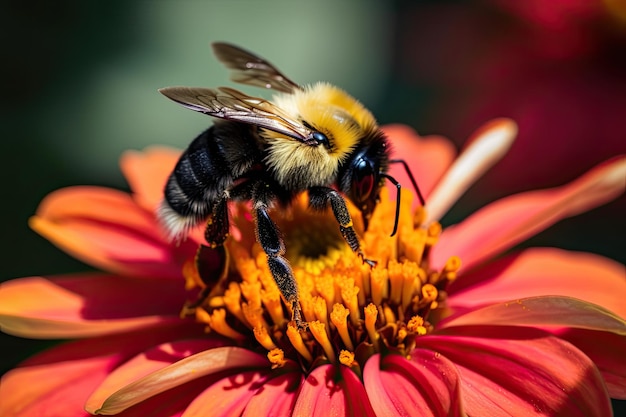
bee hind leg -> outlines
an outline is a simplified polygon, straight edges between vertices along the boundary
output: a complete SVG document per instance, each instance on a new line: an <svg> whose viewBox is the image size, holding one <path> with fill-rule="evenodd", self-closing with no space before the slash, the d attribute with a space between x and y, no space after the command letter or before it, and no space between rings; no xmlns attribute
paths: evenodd
<svg viewBox="0 0 626 417"><path fill-rule="evenodd" d="M220 290L219 283L224 281L228 273L229 262L230 258L229 252L224 244L229 234L229 224L227 199L223 198L213 206L212 213L207 220L205 231L205 238L208 245L200 244L194 259L195 268L203 287L196 300L192 302L188 302L183 308L180 316L187 316L193 314L196 308L200 306L205 300L215 292Z"/></svg>
<svg viewBox="0 0 626 417"><path fill-rule="evenodd" d="M345 200L340 193L333 189L328 187L313 187L309 189L310 205L315 209L321 209L326 208L329 203L336 219L339 224L340 231L344 239L354 253L356 253L362 261L372 267L376 266L376 261L372 260L366 258L361 249L360 242L356 233L353 227L353 222L347 207Z"/></svg>

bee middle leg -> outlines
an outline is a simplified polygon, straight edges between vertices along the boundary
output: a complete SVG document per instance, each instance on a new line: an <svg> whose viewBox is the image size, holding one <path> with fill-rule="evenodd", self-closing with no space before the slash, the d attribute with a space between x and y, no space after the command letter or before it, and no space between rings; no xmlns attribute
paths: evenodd
<svg viewBox="0 0 626 417"><path fill-rule="evenodd" d="M292 269L287 260L284 256L285 248L283 240L277 227L270 217L268 213L266 204L257 201L255 204L256 228L257 239L267 256L268 265L273 278L286 301L291 305L293 317L292 318L299 329L305 329L306 325L302 318L301 308L299 303L299 299L297 285Z"/></svg>
<svg viewBox="0 0 626 417"><path fill-rule="evenodd" d="M353 222L347 207L345 200L340 193L333 189L328 187L313 187L309 189L309 198L311 207L315 209L325 209L329 203L336 219L339 224L340 231L344 239L349 246L359 257L362 261L372 267L376 266L376 261L372 260L366 258L361 249L360 242L356 233L353 227Z"/></svg>

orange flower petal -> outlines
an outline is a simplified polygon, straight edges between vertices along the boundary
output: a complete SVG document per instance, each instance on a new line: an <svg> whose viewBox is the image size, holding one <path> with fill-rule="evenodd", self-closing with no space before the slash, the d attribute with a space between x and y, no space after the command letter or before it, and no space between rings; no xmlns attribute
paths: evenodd
<svg viewBox="0 0 626 417"><path fill-rule="evenodd" d="M29 359L20 366L3 375L0 385L0 415L14 417L51 416L86 416L84 404L89 395L116 366L150 346L179 338L186 338L197 333L197 326L162 326L118 335L114 335L66 343L52 348Z"/></svg>
<svg viewBox="0 0 626 417"><path fill-rule="evenodd" d="M456 154L456 149L451 141L443 137L432 135L422 137L409 126L396 124L382 126L382 129L391 143L391 159L404 159L409 166L424 198L429 195L437 182L452 163ZM390 174L405 188L413 190L412 184L404 168L399 164L393 164L390 169ZM419 203L416 197L413 202L415 207Z"/></svg>
<svg viewBox="0 0 626 417"><path fill-rule="evenodd" d="M131 188L134 197L138 204L150 212L154 212L163 197L163 192L167 179L173 170L182 152L176 149L162 146L154 146L146 148L142 151L128 151L123 154L120 160L121 169Z"/></svg>
<svg viewBox="0 0 626 417"><path fill-rule="evenodd" d="M180 278L183 261L194 255L197 245L191 241L183 242L179 247L166 243L157 226L153 215L140 208L129 195L115 190L97 187L70 187L53 192L44 199L30 223L31 227L63 250L82 261L108 271L132 275Z"/></svg>
<svg viewBox="0 0 626 417"><path fill-rule="evenodd" d="M292 416L297 417L356 416L372 417L376 416L360 379L348 368L342 365L336 367L332 365L321 365L313 370L307 377L303 384L294 409Z"/></svg>
<svg viewBox="0 0 626 417"><path fill-rule="evenodd" d="M116 414L157 394L198 378L224 371L230 371L235 374L239 374L238 370L254 368L269 368L267 358L246 349L235 347L218 347L188 357L137 380L114 393L105 400L98 409L96 404L90 404L89 412L93 414ZM96 391L95 396L100 397Z"/></svg>
<svg viewBox="0 0 626 417"><path fill-rule="evenodd" d="M181 304L185 297L183 283L164 279L133 279L97 274L88 274L80 276L61 276L52 278L36 277L18 279L5 282L0 287L0 324L4 332L18 336L34 338L61 338L90 337L107 334L124 332L165 323L180 321L178 314Z"/></svg>
<svg viewBox="0 0 626 417"><path fill-rule="evenodd" d="M467 270L479 263L502 252L527 238L536 234L561 219L581 213L612 200L623 193L626 185L626 157L620 157L603 163L576 180L564 186L546 190L527 192L508 197L491 204L475 213L461 223L447 228L443 231L440 240L431 253L431 263L435 269L443 267L449 257L455 255L460 257L463 263L462 270Z"/></svg>
<svg viewBox="0 0 626 417"><path fill-rule="evenodd" d="M496 326L526 326L535 327L548 326L574 328L610 332L626 337L626 321L603 307L573 298L554 296L542 296L519 299L487 306L447 319L438 326L440 330L463 326L479 326L483 325Z"/></svg>
<svg viewBox="0 0 626 417"><path fill-rule="evenodd" d="M449 289L448 305L453 309L473 308L479 306L534 296L549 295L569 296L597 304L621 316L626 318L626 304L623 299L626 292L626 270L624 265L604 257L590 253L574 252L553 248L532 248L505 257L475 269L469 273L460 275L452 284Z"/></svg>
<svg viewBox="0 0 626 417"><path fill-rule="evenodd" d="M109 397L117 391L138 380L162 369L176 362L203 351L222 346L226 343L223 339L213 338L206 338L202 339L180 341L161 344L143 352L131 359L127 361L109 374L106 378L90 396L85 404L85 409L92 411L97 410L105 401Z"/></svg>

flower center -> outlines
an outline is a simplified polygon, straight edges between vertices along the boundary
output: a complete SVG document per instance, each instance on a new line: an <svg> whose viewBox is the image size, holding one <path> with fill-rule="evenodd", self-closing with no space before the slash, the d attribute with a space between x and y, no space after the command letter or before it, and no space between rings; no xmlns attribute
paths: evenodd
<svg viewBox="0 0 626 417"><path fill-rule="evenodd" d="M240 239L229 239L226 244L231 260L230 273L212 289L204 302L193 309L196 319L206 324L207 331L213 331L249 347L252 339L265 351L275 367L281 366L289 359L300 362L305 370L322 363L341 363L352 368L358 373L370 355L382 351L392 351L407 356L415 344L416 338L432 331L434 312L445 307L447 286L455 277L461 261L453 256L442 270L430 270L427 253L437 241L442 228L437 222L423 228L424 209L412 213L410 192L404 191L398 233L389 238L395 214L394 204L383 190L380 203L373 214L368 231L361 235L363 252L378 263L373 268L363 262L344 242L332 213L313 212L309 209L305 195L298 198L288 212L276 212L272 214L284 237L287 258L290 262L296 279L303 316L309 327L307 331L300 331L291 322L291 308L284 303L267 265L267 257L254 237L254 228L249 216L240 216L234 221L239 230ZM360 213L354 207L350 207L352 219L360 219Z"/></svg>

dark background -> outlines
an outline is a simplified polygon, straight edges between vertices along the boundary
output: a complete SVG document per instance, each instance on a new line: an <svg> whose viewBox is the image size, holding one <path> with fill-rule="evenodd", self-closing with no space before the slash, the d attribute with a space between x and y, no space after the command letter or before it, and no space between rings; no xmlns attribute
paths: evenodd
<svg viewBox="0 0 626 417"><path fill-rule="evenodd" d="M0 2L0 22L3 50L1 82L2 96L0 153L3 184L0 222L3 238L0 281L25 276L84 271L88 267L69 257L27 228L27 221L45 194L67 185L92 184L127 189L116 162L121 152L159 143L182 147L209 122L174 106L156 92L157 88L177 84L211 86L227 83L227 74L210 54L209 41L227 40L264 55L295 80L305 83L323 79L341 86L364 102L382 123L405 123L422 133L448 136L460 147L471 132L492 117L507 116L519 122L520 136L510 152L487 176L479 181L444 219L444 224L452 224L490 201L517 192L560 185L575 178L601 162L626 150L626 7L610 0L555 0L391 1L356 1L269 2L215 1ZM527 242L527 246L554 246L597 253L626 263L625 227L626 199L622 198L576 218L564 220ZM31 341L0 335L3 352L1 373L51 342Z"/></svg>

